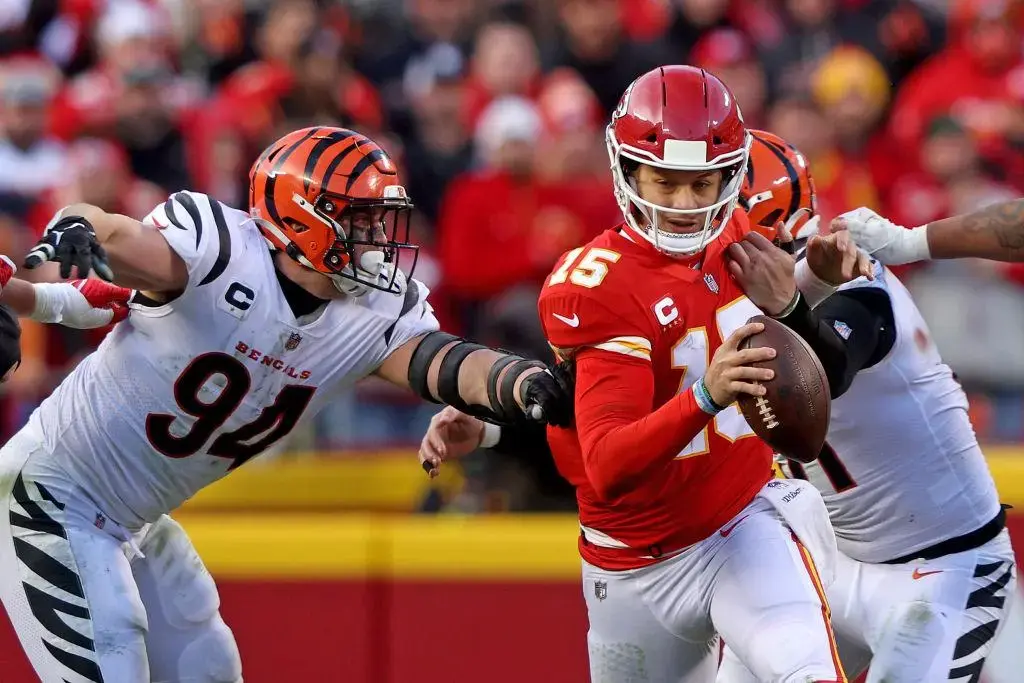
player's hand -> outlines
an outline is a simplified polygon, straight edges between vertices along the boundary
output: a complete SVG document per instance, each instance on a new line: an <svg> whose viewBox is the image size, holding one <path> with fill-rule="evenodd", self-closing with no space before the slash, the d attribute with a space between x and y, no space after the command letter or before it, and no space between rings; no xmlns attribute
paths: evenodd
<svg viewBox="0 0 1024 683"><path fill-rule="evenodd" d="M61 311L62 316L61 325L78 329L88 329L101 327L119 322L127 317L129 312L128 301L132 294L132 290L95 279L79 279L57 284L70 288Z"/></svg>
<svg viewBox="0 0 1024 683"><path fill-rule="evenodd" d="M865 206L842 214L833 220L831 226L833 233L847 231L856 243L869 254L887 265L898 265L927 259L928 253L922 254L913 232L900 225L895 224Z"/></svg>
<svg viewBox="0 0 1024 683"><path fill-rule="evenodd" d="M757 382L770 381L774 376L772 369L752 367L751 364L772 359L776 356L776 350L769 347L750 348L739 350L739 344L746 338L764 330L763 323L748 323L737 329L716 351L704 376L704 383L713 401L720 406L727 406L733 403L739 394L748 394L754 396L763 396L766 388Z"/></svg>
<svg viewBox="0 0 1024 683"><path fill-rule="evenodd" d="M800 209L784 222L780 220L776 226L776 238L774 243L789 254L795 254L801 250L811 236L819 234L818 226L820 222L820 216L811 214L808 209ZM802 218L809 215L810 217L797 229L793 229L797 222Z"/></svg>
<svg viewBox="0 0 1024 683"><path fill-rule="evenodd" d="M60 276L65 279L70 278L73 265L77 270L77 277L85 279L92 270L104 280L112 281L113 274L107 262L106 254L97 239L94 229L87 219L77 216L68 216L53 220L47 227L42 237L26 258L24 264L27 269L34 269L48 261L57 261L60 265Z"/></svg>
<svg viewBox="0 0 1024 683"><path fill-rule="evenodd" d="M569 427L573 423L574 415L575 366L572 362L564 361L553 366L549 365L545 371L531 375L524 379L523 395L528 417L557 427Z"/></svg>
<svg viewBox="0 0 1024 683"><path fill-rule="evenodd" d="M727 251L729 271L751 301L769 315L775 315L781 312L792 302L797 290L797 286L794 276L795 263L791 255L757 232L749 232L743 239L728 246Z"/></svg>
<svg viewBox="0 0 1024 683"><path fill-rule="evenodd" d="M480 446L484 433L484 424L481 420L465 414L450 406L446 406L443 410L433 416L427 432L422 439L418 455L421 465L432 479L438 475L440 466L445 460L463 458Z"/></svg>
<svg viewBox="0 0 1024 683"><path fill-rule="evenodd" d="M869 279L875 278L869 255L859 248L848 231L839 231L826 236L814 235L808 240L806 248L806 258L811 271L820 279L832 285L837 286L863 276Z"/></svg>

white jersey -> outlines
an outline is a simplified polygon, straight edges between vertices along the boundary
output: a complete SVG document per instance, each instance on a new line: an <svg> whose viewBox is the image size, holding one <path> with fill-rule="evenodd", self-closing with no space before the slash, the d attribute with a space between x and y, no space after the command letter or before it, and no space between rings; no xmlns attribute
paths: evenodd
<svg viewBox="0 0 1024 683"><path fill-rule="evenodd" d="M422 284L410 279L398 295L372 289L365 296L331 301L313 321L295 319L277 280L271 254L259 230L246 213L225 206L199 193L179 192L147 216L188 266L189 282L182 296L154 308L132 304L132 311L35 411L26 429L42 436L44 454L37 466L52 466L67 473L112 519L132 529L154 521L252 457L267 449L350 385L374 372L391 352L410 339L438 328Z"/></svg>
<svg viewBox="0 0 1024 683"><path fill-rule="evenodd" d="M786 464L787 475L806 476L823 494L842 553L864 562L885 562L977 529L995 517L1000 509L997 493L968 416L966 395L938 354L926 324L904 285L887 269L876 263L874 281L860 279L843 287L876 287L889 294L897 329L894 346L882 361L858 373L847 392L833 402L825 449L818 460L808 465Z"/></svg>

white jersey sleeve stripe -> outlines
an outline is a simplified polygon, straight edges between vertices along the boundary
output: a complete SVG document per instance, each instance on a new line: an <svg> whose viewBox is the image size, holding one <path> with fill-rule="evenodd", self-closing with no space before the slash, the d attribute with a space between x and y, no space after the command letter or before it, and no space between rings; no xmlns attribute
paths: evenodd
<svg viewBox="0 0 1024 683"><path fill-rule="evenodd" d="M594 348L614 352L633 357L650 360L652 346L650 341L642 337L626 336L613 338L603 343L594 345Z"/></svg>

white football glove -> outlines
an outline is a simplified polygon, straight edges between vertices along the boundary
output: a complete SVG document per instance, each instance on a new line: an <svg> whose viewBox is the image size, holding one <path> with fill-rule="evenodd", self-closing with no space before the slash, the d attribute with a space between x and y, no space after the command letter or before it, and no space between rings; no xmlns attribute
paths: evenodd
<svg viewBox="0 0 1024 683"><path fill-rule="evenodd" d="M35 283L36 306L31 316L33 320L46 323L58 323L70 328L83 329L100 328L127 318L129 310L127 303L132 294L131 290L96 279L80 279L67 282Z"/></svg>
<svg viewBox="0 0 1024 683"><path fill-rule="evenodd" d="M885 265L898 265L931 259L926 235L927 225L909 229L895 224L868 208L862 207L842 214L833 221L832 230L845 229L849 231L855 243L862 249Z"/></svg>

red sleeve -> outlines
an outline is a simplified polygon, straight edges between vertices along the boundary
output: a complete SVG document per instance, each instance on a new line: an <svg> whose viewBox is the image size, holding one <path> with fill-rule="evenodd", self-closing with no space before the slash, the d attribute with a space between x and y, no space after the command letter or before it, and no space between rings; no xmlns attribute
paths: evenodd
<svg viewBox="0 0 1024 683"><path fill-rule="evenodd" d="M669 463L699 434L712 417L697 406L691 389L677 395L653 412L654 376L650 362L606 351L587 349L576 356L576 426L588 480L600 498L610 500L620 497Z"/></svg>

